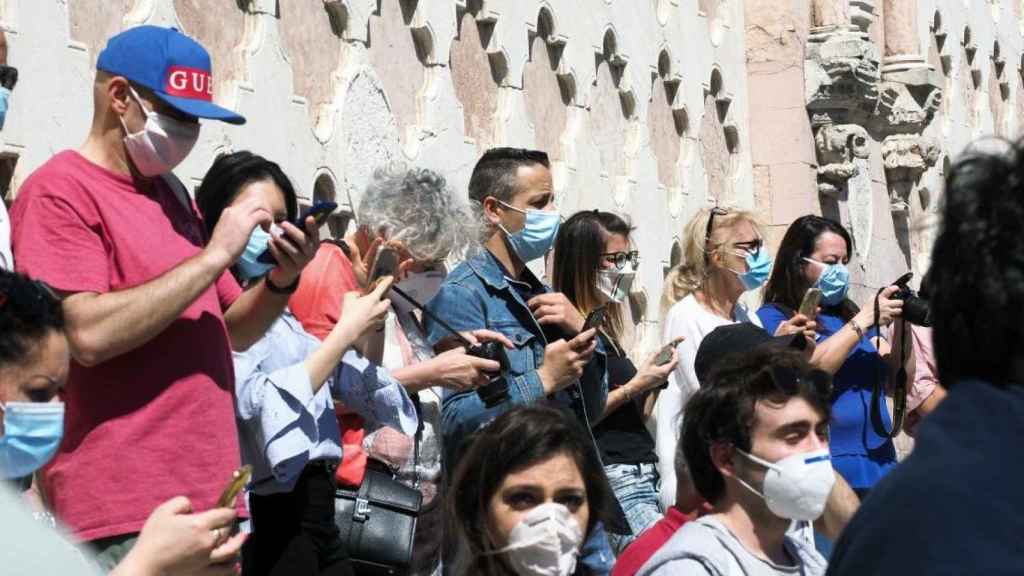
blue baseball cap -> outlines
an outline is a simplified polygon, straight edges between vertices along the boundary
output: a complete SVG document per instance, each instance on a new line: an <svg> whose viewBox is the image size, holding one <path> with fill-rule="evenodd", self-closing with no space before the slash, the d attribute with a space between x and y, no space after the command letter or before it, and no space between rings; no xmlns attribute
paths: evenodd
<svg viewBox="0 0 1024 576"><path fill-rule="evenodd" d="M97 69L123 77L154 92L165 103L183 113L194 117L219 120L234 124L245 124L245 117L213 103L213 86L209 53L198 43L176 29L147 25L130 28L110 38L97 60Z"/></svg>

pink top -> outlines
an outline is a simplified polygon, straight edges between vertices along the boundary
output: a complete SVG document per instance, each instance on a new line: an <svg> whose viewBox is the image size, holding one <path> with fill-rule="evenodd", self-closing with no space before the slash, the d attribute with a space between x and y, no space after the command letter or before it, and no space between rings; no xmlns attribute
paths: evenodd
<svg viewBox="0 0 1024 576"><path fill-rule="evenodd" d="M240 295L240 288L227 271L159 335L131 351L90 368L72 361L65 393L66 415L64 441L44 476L55 514L84 541L139 531L153 508L173 496L186 495L196 511L211 508L240 460L233 401L234 378L231 350L222 312ZM153 280L201 251L204 240L202 224L161 180L149 196L136 188L130 177L106 170L73 151L63 151L39 168L24 184L12 208L13 244L18 270L47 283L60 291L105 293L128 289Z"/></svg>
<svg viewBox="0 0 1024 576"><path fill-rule="evenodd" d="M939 382L933 347L931 328L908 324L911 328L913 350L915 361L915 371L912 384L908 390L907 399L907 411L911 412L920 406L934 391L936 386Z"/></svg>

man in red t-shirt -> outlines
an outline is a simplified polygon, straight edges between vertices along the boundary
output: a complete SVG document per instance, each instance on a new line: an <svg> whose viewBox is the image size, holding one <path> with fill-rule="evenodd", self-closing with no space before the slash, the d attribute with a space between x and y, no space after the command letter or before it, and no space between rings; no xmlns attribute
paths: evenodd
<svg viewBox="0 0 1024 576"><path fill-rule="evenodd" d="M279 264L259 287L243 294L227 270L241 256L256 225L269 226L273 216L257 199L225 210L207 243L192 200L170 171L185 158L198 138L200 117L241 124L242 116L213 104L209 54L197 43L173 29L142 25L112 37L97 59L93 123L86 142L77 150L58 153L26 180L12 208L13 246L18 270L46 282L61 294L73 361L66 387L66 422L63 442L43 481L57 516L99 551L101 562L109 568L128 552L150 511L172 496L187 495L195 511L212 508L240 459L234 419L232 349L244 349L256 341L282 311L304 265L312 258L319 235L310 219L305 232L287 223L281 225L288 240L276 237L269 244Z"/></svg>

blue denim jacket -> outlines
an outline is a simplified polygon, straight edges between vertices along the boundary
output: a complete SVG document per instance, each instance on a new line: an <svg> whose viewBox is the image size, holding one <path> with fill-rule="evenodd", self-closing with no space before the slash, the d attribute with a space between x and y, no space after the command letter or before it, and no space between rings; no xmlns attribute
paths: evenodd
<svg viewBox="0 0 1024 576"><path fill-rule="evenodd" d="M437 294L427 305L428 309L459 332L486 328L503 334L513 342L515 349L507 350L510 363L509 383L509 400L497 406L488 409L474 391L456 392L445 389L442 406L442 428L447 455L454 455L460 443L479 428L513 406L537 403L546 398L537 369L543 362L547 342L541 327L514 287L509 284L501 267L489 252L483 251L458 266L449 274ZM603 411L607 395L606 355L601 340L581 379L553 395L550 399L555 405L571 409L585 426L596 422ZM436 322L424 319L428 337L432 345L450 335Z"/></svg>

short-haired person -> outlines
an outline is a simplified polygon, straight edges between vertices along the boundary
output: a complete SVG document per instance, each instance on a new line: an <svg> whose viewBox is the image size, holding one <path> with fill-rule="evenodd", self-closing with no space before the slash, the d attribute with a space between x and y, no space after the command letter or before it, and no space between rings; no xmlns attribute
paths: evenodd
<svg viewBox="0 0 1024 576"><path fill-rule="evenodd" d="M287 295L315 250L318 234L311 220L304 231L283 223L286 238L275 238L270 244L279 264L259 288L243 294L227 270L241 254L254 228L271 223L271 212L256 199L225 210L208 239L185 189L169 172L187 156L199 136L199 118L239 123L245 119L212 103L209 55L198 43L173 29L142 25L113 36L97 59L92 127L83 146L56 154L26 180L12 208L16 268L50 284L62 297L72 361L66 392L68 415L65 441L44 474L44 486L57 514L82 540L89 541L110 567L129 549L151 510L171 496L186 494L198 510L212 507L238 463L239 451L233 420L231 349L244 349L260 338L287 303Z"/></svg>
<svg viewBox="0 0 1024 576"><path fill-rule="evenodd" d="M878 484L837 543L829 569L832 575L981 574L1012 574L1020 571L1020 536L1024 528L1024 495L1020 480L1024 475L1024 461L1017 456L1019 440L1024 434L1024 382L1021 311L1024 307L1024 236L1020 235L1024 212L1024 146L1018 141L993 154L971 149L947 171L939 233L934 244L929 275L935 354L940 382L950 393L920 425L912 454Z"/></svg>
<svg viewBox="0 0 1024 576"><path fill-rule="evenodd" d="M393 291L383 331L370 333L363 347L372 360L379 360L415 401L421 427L411 435L386 426L366 425L362 445L372 465L382 464L401 481L422 491L423 499L417 522L410 575L431 575L440 569L445 541L444 514L446 471L442 456L441 433L441 397L444 392L470 390L488 381L488 374L500 368L496 361L469 356L461 346L435 354L423 330L421 312ZM395 162L375 169L357 208L358 231L351 237L352 264L361 264L366 253L366 267L372 267L375 254L383 247L397 250L401 280L394 286L423 305L435 295L446 277L445 259L465 248L475 232L471 218L443 177L435 171ZM512 342L497 332L478 330L464 335L474 341L498 341L511 348ZM355 275L366 280L367 269Z"/></svg>
<svg viewBox="0 0 1024 576"><path fill-rule="evenodd" d="M717 326L737 322L750 321L750 313L739 300L742 294L763 284L771 267L771 259L764 244L761 227L753 214L745 211L715 207L698 211L684 227L683 261L666 276L662 305L666 312L662 322L663 344L682 339L677 348L680 358L677 366L670 376L668 387L659 394L656 409L657 430L656 437L658 459L661 478L660 497L663 508L671 506L676 494L674 465L680 418L686 401L700 386L693 369L695 356L704 336Z"/></svg>
<svg viewBox="0 0 1024 576"><path fill-rule="evenodd" d="M640 569L639 575L771 575L780 574L824 575L827 561L816 551L806 524L822 515L836 478L829 456L828 441L830 376L810 367L799 352L762 346L746 353L730 356L730 362L721 362L709 377L708 385L697 391L688 401L681 434L686 463L698 492L711 506L713 512L685 525Z"/></svg>
<svg viewBox="0 0 1024 576"><path fill-rule="evenodd" d="M310 574L353 574L346 550L334 520L335 468L342 455L338 424L334 417L332 397L340 400L372 422L411 432L416 428L415 407L398 382L349 348L367 332L381 324L389 304L381 298L390 283L390 278L364 296L349 292L345 299L347 314L321 342L307 333L287 310L260 339L245 351L234 353L236 408L243 463L254 466L248 501L254 531L243 550L243 569L247 575ZM245 151L219 157L207 173L195 197L207 227L214 230L224 210L256 199L272 212L276 225L296 219L297 199L292 184L277 164ZM277 230L258 227L252 234L243 255L231 272L247 291L255 289L275 265L259 261Z"/></svg>
<svg viewBox="0 0 1024 576"><path fill-rule="evenodd" d="M777 252L776 264L765 288L763 305L757 312L766 330L773 332L783 323L789 321L809 288L816 287L822 290L821 309L816 317L817 345L810 363L834 375L831 430L829 443L836 468L862 497L896 464L896 451L892 440L878 432L871 419L872 386L877 377L886 382L898 356L889 354L891 346L873 330L873 325L887 326L900 316L903 301L890 299L898 287L888 286L879 297L879 315L876 320L873 295L860 309L847 298L849 273L846 267L852 253L852 238L839 223L819 216L808 215L797 219L786 232ZM878 409L886 430L892 425L884 397L880 396Z"/></svg>
<svg viewBox="0 0 1024 576"><path fill-rule="evenodd" d="M639 264L639 254L630 245L631 226L620 217L610 212L589 210L575 213L560 227L553 254L553 288L565 294L581 313L587 314L602 306L604 310L604 324L599 330L599 337L607 354L609 392L604 412L592 430L607 475L633 536L609 536L614 549L620 552L630 541L664 516L658 501L657 457L654 440L644 422L650 413L657 387L663 384L678 362L676 351L660 366L655 363L658 353L651 355L638 369L629 358L623 343L623 307Z"/></svg>
<svg viewBox="0 0 1024 576"><path fill-rule="evenodd" d="M561 219L555 208L553 184L548 157L544 152L510 148L488 149L475 166L469 185L469 200L482 225L482 248L449 273L437 294L427 305L431 312L457 331L494 330L511 340L515 348L508 350L509 370L501 376L507 385L507 397L488 408L475 390L446 390L442 402L442 434L449 466L456 465L459 446L473 432L502 413L517 405L551 402L569 411L588 429L603 413L607 394L606 356L593 328L582 331L585 319L563 293L552 292L525 265L546 255L555 240ZM611 552L602 529L596 530L585 558L611 569ZM446 328L426 318L429 342L435 346L451 336ZM592 555L589 551L591 544L600 549Z"/></svg>
<svg viewBox="0 0 1024 576"><path fill-rule="evenodd" d="M0 270L0 519L0 562L6 574L100 574L99 567L90 563L87 552L79 551L47 522L33 516L16 490L18 478L29 477L51 460L62 438L65 409L59 396L68 378L70 355L61 303L48 287L23 275ZM112 576L154 575L233 575L236 555L246 535L242 534L227 538L237 513L232 509L218 508L193 513L191 502L180 495L161 504L147 517L137 544L112 572Z"/></svg>
<svg viewBox="0 0 1024 576"><path fill-rule="evenodd" d="M556 409L540 406L519 406L506 411L478 432L456 468L450 506L462 548L463 564L456 573L489 576L585 576L593 573L578 560L582 543L596 527L613 497L587 432L579 424Z"/></svg>

